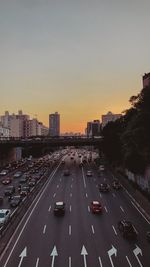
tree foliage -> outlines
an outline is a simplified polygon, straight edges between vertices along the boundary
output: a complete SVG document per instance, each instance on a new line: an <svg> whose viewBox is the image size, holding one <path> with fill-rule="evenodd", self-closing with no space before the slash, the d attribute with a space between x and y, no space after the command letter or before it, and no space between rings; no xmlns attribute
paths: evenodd
<svg viewBox="0 0 150 267"><path fill-rule="evenodd" d="M146 166L150 164L150 87L145 87L147 88L142 89L140 93L136 96L132 96L129 101L131 104L131 108L125 111L123 116L119 119L114 122L109 123L105 126L103 130L104 142L104 152L107 156L111 163L116 164L121 164L131 171L135 173L144 173Z"/></svg>

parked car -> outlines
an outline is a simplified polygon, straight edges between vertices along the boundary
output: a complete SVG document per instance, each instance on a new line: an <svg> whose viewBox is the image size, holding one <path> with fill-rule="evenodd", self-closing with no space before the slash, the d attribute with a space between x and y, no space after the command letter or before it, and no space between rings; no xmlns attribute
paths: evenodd
<svg viewBox="0 0 150 267"><path fill-rule="evenodd" d="M102 192L109 192L110 190L110 186L106 183L103 183L99 184L99 191Z"/></svg>
<svg viewBox="0 0 150 267"><path fill-rule="evenodd" d="M118 222L118 228L124 238L131 239L136 239L137 237L137 232L135 228L131 222L126 220L122 220Z"/></svg>
<svg viewBox="0 0 150 267"><path fill-rule="evenodd" d="M91 212L94 213L98 214L102 212L102 206L100 202L98 201L92 201L90 205Z"/></svg>
<svg viewBox="0 0 150 267"><path fill-rule="evenodd" d="M4 191L4 195L7 196L12 196L13 193L15 193L15 188L12 184L12 186L8 186Z"/></svg>
<svg viewBox="0 0 150 267"><path fill-rule="evenodd" d="M23 198L19 195L14 195L16 196L12 196L10 200L10 206L12 207L16 207L21 203L22 199Z"/></svg>
<svg viewBox="0 0 150 267"><path fill-rule="evenodd" d="M22 173L23 172L20 171L16 172L13 176L14 178L18 178L21 177Z"/></svg>
<svg viewBox="0 0 150 267"><path fill-rule="evenodd" d="M0 172L0 176L4 176L8 174L8 170L3 170Z"/></svg>
<svg viewBox="0 0 150 267"><path fill-rule="evenodd" d="M2 180L2 184L7 185L11 183L11 178L7 177Z"/></svg>
<svg viewBox="0 0 150 267"><path fill-rule="evenodd" d="M104 165L100 165L99 168L100 171L104 171L105 169Z"/></svg>
<svg viewBox="0 0 150 267"><path fill-rule="evenodd" d="M28 184L30 187L34 187L36 184L36 179L33 178L29 180Z"/></svg>
<svg viewBox="0 0 150 267"><path fill-rule="evenodd" d="M30 187L26 185L27 186L21 186L20 191L20 196L24 197L28 195L30 191Z"/></svg>
<svg viewBox="0 0 150 267"><path fill-rule="evenodd" d="M61 216L65 214L65 203L61 201L60 202L56 202L54 206L54 215L59 216Z"/></svg>
<svg viewBox="0 0 150 267"><path fill-rule="evenodd" d="M11 211L8 209L0 209L0 227L2 227L8 220L10 216Z"/></svg>

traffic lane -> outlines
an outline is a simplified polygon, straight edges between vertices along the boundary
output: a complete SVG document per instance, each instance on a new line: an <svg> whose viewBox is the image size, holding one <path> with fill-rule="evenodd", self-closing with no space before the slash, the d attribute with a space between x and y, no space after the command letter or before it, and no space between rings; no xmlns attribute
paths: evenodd
<svg viewBox="0 0 150 267"><path fill-rule="evenodd" d="M105 202L105 207L107 207L107 216L109 216L109 219L108 217L107 221L103 227L102 225L102 228L103 230L106 224L108 221L108 230L107 228L104 232L110 233L109 234L109 236L112 236L112 233L113 231L116 236L118 235L116 228L116 218L118 218L118 220L122 219L122 213L121 215L122 210L120 208L118 204L119 202L117 198L112 198L112 195L109 193L103 193L105 194L101 194L101 200L102 198L104 203ZM98 200L98 195L96 199L95 197L97 192L95 192L95 186L93 186L93 182L91 178L90 180L91 176L88 180L87 187L88 189L88 185L90 182L90 185L88 195L90 199L89 203L92 200ZM146 241L144 245L142 243L142 245L138 242L136 243L140 245L140 249L144 250L144 259L148 264L148 253L147 255L148 243L147 245L147 249L145 248L146 244ZM125 248L124 244L121 246L119 242L119 247L123 247L127 254L133 254L133 252L135 248L135 246L131 248L128 252L128 247ZM90 197L90 190L92 194L91 199ZM137 218L136 216L137 214L133 217L136 218ZM116 199L116 203L115 203L114 199ZM112 241L114 239L113 237ZM113 241L116 242L116 240ZM141 228L143 227L142 225ZM110 231L111 228L111 233ZM135 261L135 256L134 259ZM105 201L104 200L105 197ZM121 239L120 241L122 241Z"/></svg>
<svg viewBox="0 0 150 267"><path fill-rule="evenodd" d="M40 217L39 216L40 213L38 213L38 214L34 220L33 219L35 225L36 220L37 222L36 218L42 218ZM51 184L51 175L48 182L47 186L46 184L47 188L49 185L50 182ZM41 200L39 199L42 198L43 195L41 195L41 196L37 201ZM22 227L21 227L23 230L24 225L22 222ZM31 229L34 229L34 227L31 227ZM35 212L36 207L34 210L34 214ZM28 221L30 218L29 216ZM37 202L36 206L38 204ZM29 210L30 212L30 207ZM7 252L6 255L7 257ZM15 242L14 240L13 242ZM46 191L46 188L45 189ZM31 204L31 206L32 206L32 205ZM42 210L42 209L41 208L41 210ZM28 212L27 213L28 215ZM12 245L11 246L12 248ZM7 249L7 251L8 251L8 250ZM10 251L10 250L9 249L9 251Z"/></svg>

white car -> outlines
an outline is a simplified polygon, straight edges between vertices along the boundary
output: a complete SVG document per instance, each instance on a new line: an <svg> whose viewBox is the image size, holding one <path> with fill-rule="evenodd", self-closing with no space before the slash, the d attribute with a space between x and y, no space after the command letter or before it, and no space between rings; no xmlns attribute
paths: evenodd
<svg viewBox="0 0 150 267"><path fill-rule="evenodd" d="M10 216L11 211L8 209L0 209L0 227L2 227L8 220Z"/></svg>
<svg viewBox="0 0 150 267"><path fill-rule="evenodd" d="M4 176L8 174L8 170L2 170L0 173L1 176Z"/></svg>
<svg viewBox="0 0 150 267"><path fill-rule="evenodd" d="M104 171L105 169L104 165L100 165L99 168L100 171Z"/></svg>
<svg viewBox="0 0 150 267"><path fill-rule="evenodd" d="M88 170L90 171L87 171L86 175L90 177L92 176L92 171Z"/></svg>

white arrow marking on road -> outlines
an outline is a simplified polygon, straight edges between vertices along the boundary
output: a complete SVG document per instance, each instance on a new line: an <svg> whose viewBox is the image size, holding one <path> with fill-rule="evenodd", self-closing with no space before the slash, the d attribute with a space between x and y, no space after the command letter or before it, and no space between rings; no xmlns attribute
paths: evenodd
<svg viewBox="0 0 150 267"><path fill-rule="evenodd" d="M100 267L102 267L102 262L100 257L98 258L99 260Z"/></svg>
<svg viewBox="0 0 150 267"><path fill-rule="evenodd" d="M81 255L83 255L84 261L84 267L87 267L86 257L88 254L84 245L83 246L81 251Z"/></svg>
<svg viewBox="0 0 150 267"><path fill-rule="evenodd" d="M112 244L112 248L108 251L108 254L112 267L114 267L114 265L111 257L112 257L114 254L116 258L117 254L117 250L116 249Z"/></svg>
<svg viewBox="0 0 150 267"><path fill-rule="evenodd" d="M55 257L58 256L57 250L55 245L52 251L50 256L52 256L52 260L51 267L55 267L54 266Z"/></svg>
<svg viewBox="0 0 150 267"><path fill-rule="evenodd" d="M138 257L138 255L139 253L142 257L142 251L136 244L136 247L133 251L134 254L140 266L143 267L143 266L140 261Z"/></svg>
<svg viewBox="0 0 150 267"><path fill-rule="evenodd" d="M122 211L123 213L124 211L124 210L121 205L120 208Z"/></svg>
<svg viewBox="0 0 150 267"><path fill-rule="evenodd" d="M21 257L18 267L20 267L22 263L23 259L23 258L27 256L27 248L26 246L22 252L19 257Z"/></svg>
<svg viewBox="0 0 150 267"><path fill-rule="evenodd" d="M115 233L116 236L117 234L117 233L115 228L112 224L112 227Z"/></svg>
<svg viewBox="0 0 150 267"><path fill-rule="evenodd" d="M108 214L108 211L105 205L104 207L105 210Z"/></svg>
<svg viewBox="0 0 150 267"><path fill-rule="evenodd" d="M69 267L71 267L71 257L69 257Z"/></svg>
<svg viewBox="0 0 150 267"><path fill-rule="evenodd" d="M132 266L127 256L126 257L126 258L128 262L130 267L132 267Z"/></svg>

